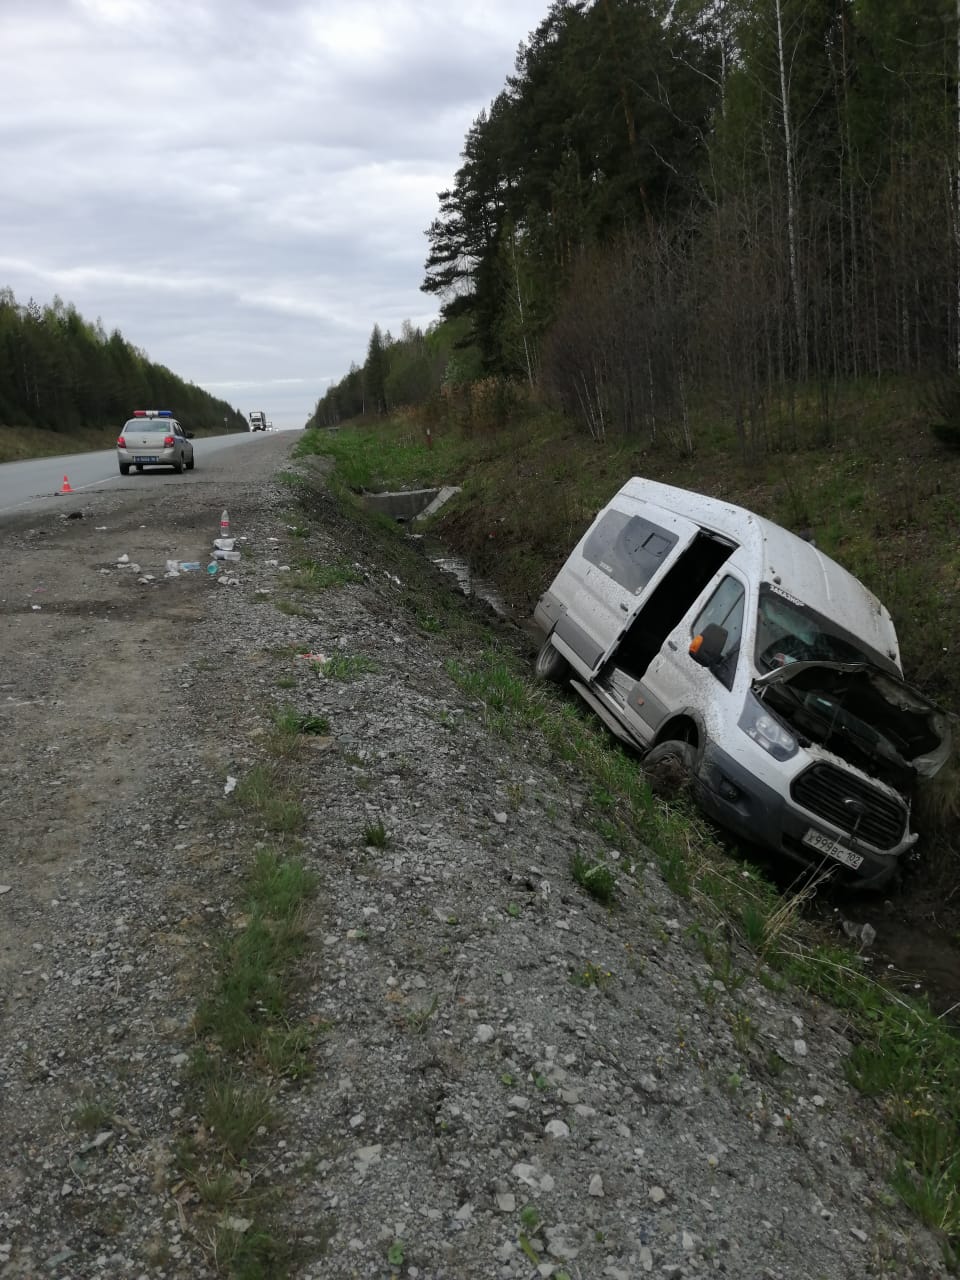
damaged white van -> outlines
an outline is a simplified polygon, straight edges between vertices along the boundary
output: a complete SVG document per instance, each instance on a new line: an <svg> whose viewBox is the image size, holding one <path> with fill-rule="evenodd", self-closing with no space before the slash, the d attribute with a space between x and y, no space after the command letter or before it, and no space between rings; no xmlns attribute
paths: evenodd
<svg viewBox="0 0 960 1280"><path fill-rule="evenodd" d="M890 879L917 838L910 828L910 801L917 781L934 776L950 753L947 715L903 682L897 635L888 611L857 579L802 538L740 507L635 476L598 515L536 606L535 617L546 638L536 662L537 675L569 683L618 737L642 752L647 769L672 759L690 778L699 804L718 823L742 838L803 863L830 865L845 880L879 887Z"/></svg>

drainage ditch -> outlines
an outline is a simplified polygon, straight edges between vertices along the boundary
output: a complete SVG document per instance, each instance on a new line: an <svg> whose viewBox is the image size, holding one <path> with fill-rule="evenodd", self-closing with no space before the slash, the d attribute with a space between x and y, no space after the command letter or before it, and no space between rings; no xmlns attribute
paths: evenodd
<svg viewBox="0 0 960 1280"><path fill-rule="evenodd" d="M467 561L454 553L437 538L419 529L418 525L439 510L461 490L456 485L443 487L385 493L370 493L363 496L364 507L408 527L408 535L419 543L425 555L445 573L449 575L458 589L464 594L483 601L504 618L512 618L512 613L495 586L488 581L476 575Z"/></svg>

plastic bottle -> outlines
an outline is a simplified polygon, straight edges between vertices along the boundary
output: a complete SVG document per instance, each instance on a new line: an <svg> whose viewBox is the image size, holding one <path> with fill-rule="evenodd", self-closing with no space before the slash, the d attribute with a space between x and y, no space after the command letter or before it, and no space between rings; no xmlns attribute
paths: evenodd
<svg viewBox="0 0 960 1280"><path fill-rule="evenodd" d="M229 537L230 531L230 524L228 512L225 508L222 512L220 520L220 537Z"/></svg>

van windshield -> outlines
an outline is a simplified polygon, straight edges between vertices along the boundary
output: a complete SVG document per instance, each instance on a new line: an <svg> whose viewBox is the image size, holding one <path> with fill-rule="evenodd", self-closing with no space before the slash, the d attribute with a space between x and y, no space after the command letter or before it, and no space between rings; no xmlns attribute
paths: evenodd
<svg viewBox="0 0 960 1280"><path fill-rule="evenodd" d="M799 602L788 599L768 584L763 584L760 589L755 656L757 669L762 674L794 662L821 661L848 663L868 663L899 675L898 667L889 658L877 652L834 622Z"/></svg>

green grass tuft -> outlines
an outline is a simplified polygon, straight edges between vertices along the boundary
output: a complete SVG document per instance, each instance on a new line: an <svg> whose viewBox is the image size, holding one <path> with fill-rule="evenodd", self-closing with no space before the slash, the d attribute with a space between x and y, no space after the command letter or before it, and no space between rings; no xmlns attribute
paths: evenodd
<svg viewBox="0 0 960 1280"><path fill-rule="evenodd" d="M587 858L580 854L575 854L571 860L571 872L575 881L583 887L590 895L603 904L608 905L614 900L616 891L616 876L605 863Z"/></svg>

